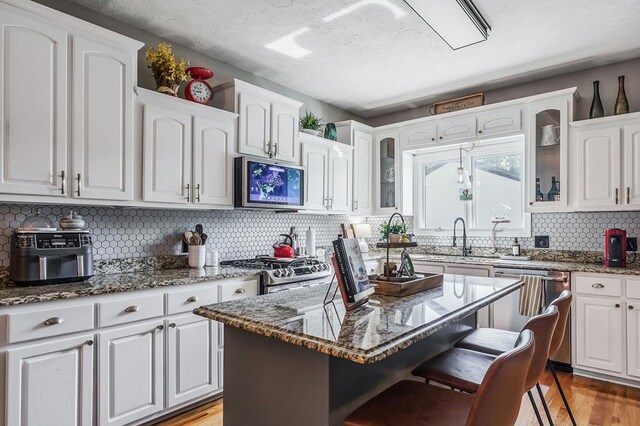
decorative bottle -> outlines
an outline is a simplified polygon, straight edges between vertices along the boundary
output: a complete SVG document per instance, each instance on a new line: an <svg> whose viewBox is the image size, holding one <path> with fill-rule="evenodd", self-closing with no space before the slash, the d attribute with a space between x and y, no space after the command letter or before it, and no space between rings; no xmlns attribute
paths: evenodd
<svg viewBox="0 0 640 426"><path fill-rule="evenodd" d="M616 102L614 108L614 115L629 113L629 106L625 91L624 85L625 75L618 77L619 88L617 97Z"/></svg>
<svg viewBox="0 0 640 426"><path fill-rule="evenodd" d="M536 178L536 202L544 201L543 200L544 197L540 187L540 178Z"/></svg>
<svg viewBox="0 0 640 426"><path fill-rule="evenodd" d="M593 83L593 98L590 109L589 118L598 118L604 116L604 111L602 102L600 97L599 88L599 80L594 80Z"/></svg>
<svg viewBox="0 0 640 426"><path fill-rule="evenodd" d="M556 177L554 175L552 178L551 188L547 195L548 202L549 201L559 201L559 197L560 193L559 189L557 185Z"/></svg>

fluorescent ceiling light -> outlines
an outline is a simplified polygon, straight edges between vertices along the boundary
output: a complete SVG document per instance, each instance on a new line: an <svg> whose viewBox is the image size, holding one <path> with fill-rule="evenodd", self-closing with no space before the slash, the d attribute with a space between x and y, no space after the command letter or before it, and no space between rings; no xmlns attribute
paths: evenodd
<svg viewBox="0 0 640 426"><path fill-rule="evenodd" d="M266 45L265 47L290 57L297 59L310 55L313 52L304 48L298 44L295 38L300 35L310 31L310 27L304 27L300 29Z"/></svg>
<svg viewBox="0 0 640 426"><path fill-rule="evenodd" d="M479 12L471 0L404 0L414 11L422 19L454 50L487 40L489 28L488 24Z"/></svg>
<svg viewBox="0 0 640 426"><path fill-rule="evenodd" d="M358 2L351 5L323 18L323 22L330 22L345 15L349 14L362 7L369 5L376 5L385 7L390 10L393 14L395 18L399 18L406 15L405 11L389 0L362 0Z"/></svg>

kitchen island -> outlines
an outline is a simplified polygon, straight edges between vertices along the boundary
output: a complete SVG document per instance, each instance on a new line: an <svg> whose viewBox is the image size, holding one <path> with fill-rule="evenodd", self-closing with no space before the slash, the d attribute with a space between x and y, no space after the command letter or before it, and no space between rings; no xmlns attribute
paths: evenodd
<svg viewBox="0 0 640 426"><path fill-rule="evenodd" d="M326 306L322 304L328 285L260 296L239 301L221 303L196 309L194 313L224 324L224 425L338 425L354 409L395 382L410 376L410 371L423 361L445 350L475 327L475 312L518 289L522 284L519 280L450 275L445 275L443 285L410 296L399 298L374 294L368 303L347 313L339 297Z"/></svg>

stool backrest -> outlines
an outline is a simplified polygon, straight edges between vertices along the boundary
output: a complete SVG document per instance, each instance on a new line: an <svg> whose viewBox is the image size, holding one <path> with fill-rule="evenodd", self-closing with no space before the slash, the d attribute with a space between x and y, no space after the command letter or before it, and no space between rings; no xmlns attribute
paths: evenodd
<svg viewBox="0 0 640 426"><path fill-rule="evenodd" d="M549 355L549 350L553 336L557 326L559 315L559 309L555 306L549 306L544 312L529 319L525 325L524 329L532 331L535 337L535 351L525 383L526 390L533 388L540 379L540 377L544 371Z"/></svg>
<svg viewBox="0 0 640 426"><path fill-rule="evenodd" d="M524 384L535 349L533 332L529 330L523 330L520 334L513 349L497 357L490 366L476 394L465 426L496 425L512 425L516 422L520 408L522 397L525 391Z"/></svg>
<svg viewBox="0 0 640 426"><path fill-rule="evenodd" d="M566 290L561 293L559 297L552 302L549 306L557 306L559 313L558 321L551 342L549 353L549 358L553 357L559 349L563 341L568 320L569 312L572 300L572 293L568 290Z"/></svg>

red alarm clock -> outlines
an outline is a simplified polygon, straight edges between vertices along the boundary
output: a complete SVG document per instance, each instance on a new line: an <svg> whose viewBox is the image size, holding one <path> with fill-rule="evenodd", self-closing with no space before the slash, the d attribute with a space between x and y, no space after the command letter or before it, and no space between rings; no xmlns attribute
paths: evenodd
<svg viewBox="0 0 640 426"><path fill-rule="evenodd" d="M207 68L201 67L191 67L186 70L186 73L193 79L187 83L184 91L185 99L202 104L207 104L212 98L213 94L211 86L205 81L213 77L213 72Z"/></svg>

